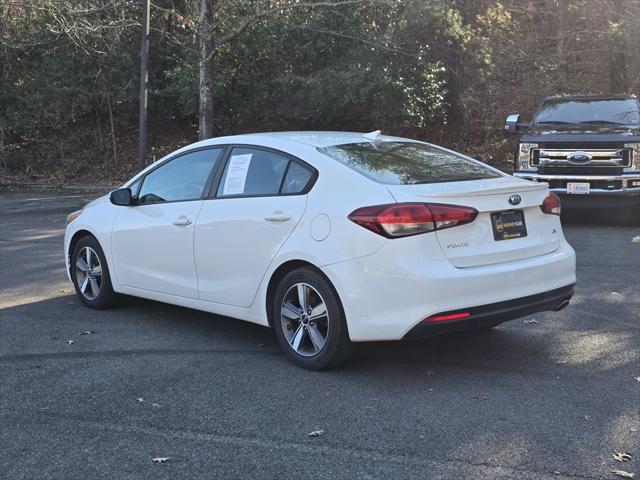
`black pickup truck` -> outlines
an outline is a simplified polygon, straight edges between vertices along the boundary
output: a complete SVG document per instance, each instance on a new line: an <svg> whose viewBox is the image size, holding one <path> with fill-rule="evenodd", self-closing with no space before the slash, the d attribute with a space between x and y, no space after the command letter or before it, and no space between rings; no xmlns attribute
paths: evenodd
<svg viewBox="0 0 640 480"><path fill-rule="evenodd" d="M604 96L568 96L548 97L542 102L530 123L521 122L519 115L509 115L504 129L509 133L521 135L514 160L514 175L534 181L547 182L552 190L562 197L564 207L623 208L635 217L640 217L640 104L635 96L623 95Z"/></svg>

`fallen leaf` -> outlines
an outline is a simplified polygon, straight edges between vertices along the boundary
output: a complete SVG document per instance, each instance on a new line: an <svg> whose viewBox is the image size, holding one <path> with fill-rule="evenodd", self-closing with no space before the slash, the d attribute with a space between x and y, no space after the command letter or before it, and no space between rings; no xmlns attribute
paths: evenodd
<svg viewBox="0 0 640 480"><path fill-rule="evenodd" d="M315 430L317 431L313 431L308 434L309 437L317 437L322 435L323 433L324 435L324 430Z"/></svg>
<svg viewBox="0 0 640 480"><path fill-rule="evenodd" d="M612 469L612 473L617 476L627 478L634 478L634 473L628 472L627 471L614 469L613 471Z"/></svg>
<svg viewBox="0 0 640 480"><path fill-rule="evenodd" d="M170 458L168 457L156 457L151 459L151 461L155 463L164 463L168 462Z"/></svg>
<svg viewBox="0 0 640 480"><path fill-rule="evenodd" d="M144 399L140 397L141 398L137 398L137 402L144 402Z"/></svg>
<svg viewBox="0 0 640 480"><path fill-rule="evenodd" d="M630 454L622 452L616 452L613 454L613 458L617 461L621 462L625 461L630 461L632 457L631 456Z"/></svg>
<svg viewBox="0 0 640 480"><path fill-rule="evenodd" d="M638 382L640 382L640 376L638 376L636 377L633 378Z"/></svg>
<svg viewBox="0 0 640 480"><path fill-rule="evenodd" d="M425 375L428 377L432 377L436 375L436 372L430 370L425 373Z"/></svg>
<svg viewBox="0 0 640 480"><path fill-rule="evenodd" d="M95 333L95 331L83 331L78 334L79 336L84 335L90 335Z"/></svg>
<svg viewBox="0 0 640 480"><path fill-rule="evenodd" d="M160 404L156 403L152 403L152 407L158 408L159 406L160 408Z"/></svg>
<svg viewBox="0 0 640 480"><path fill-rule="evenodd" d="M536 324L538 323L537 320L533 319L527 319L529 320L524 320L524 323L527 324Z"/></svg>
<svg viewBox="0 0 640 480"><path fill-rule="evenodd" d="M67 343L69 345L71 345L75 343L75 341L73 340L68 340Z"/></svg>
<svg viewBox="0 0 640 480"><path fill-rule="evenodd" d="M620 293L616 292L611 292L611 295L620 295Z"/></svg>
<svg viewBox="0 0 640 480"><path fill-rule="evenodd" d="M479 394L472 397L472 398L478 401L485 401L489 398L484 394Z"/></svg>

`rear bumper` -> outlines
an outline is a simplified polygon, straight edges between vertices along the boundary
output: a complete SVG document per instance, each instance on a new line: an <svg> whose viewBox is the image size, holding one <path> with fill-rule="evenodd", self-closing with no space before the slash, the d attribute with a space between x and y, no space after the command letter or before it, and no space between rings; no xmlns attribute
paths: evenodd
<svg viewBox="0 0 640 480"><path fill-rule="evenodd" d="M523 317L534 313L546 311L556 311L565 307L573 295L575 283L567 286L541 293L511 300L462 309L470 315L460 320L447 321L438 323L429 323L425 321L418 324L405 335L404 339L424 338L449 333L459 332L498 325L507 321ZM439 315L455 314L461 310L443 312Z"/></svg>
<svg viewBox="0 0 640 480"><path fill-rule="evenodd" d="M492 305L559 289L575 283L575 252L563 238L558 248L553 252L520 260L475 267L455 268L440 252L440 248L436 243L429 249L424 243L436 238L425 235L390 241L375 254L355 260L324 266L322 270L336 287L344 308L351 341L401 340L424 319L440 312L459 311L470 306Z"/></svg>
<svg viewBox="0 0 640 480"><path fill-rule="evenodd" d="M586 208L640 208L640 188L636 189L629 189L625 191L593 191L587 195L581 195L567 194L565 189L550 189L561 196L562 206L569 209Z"/></svg>
<svg viewBox="0 0 640 480"><path fill-rule="evenodd" d="M540 174L533 172L514 172L514 176L532 181L549 183L550 190L562 197L563 206L570 209L579 208L640 208L640 173L632 173L614 176L592 175L562 175ZM567 194L566 182L588 182L591 186L590 193L581 195Z"/></svg>

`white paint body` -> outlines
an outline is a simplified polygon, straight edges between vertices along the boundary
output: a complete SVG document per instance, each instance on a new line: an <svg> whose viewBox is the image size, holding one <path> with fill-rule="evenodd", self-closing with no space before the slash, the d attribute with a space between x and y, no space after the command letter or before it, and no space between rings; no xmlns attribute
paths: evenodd
<svg viewBox="0 0 640 480"><path fill-rule="evenodd" d="M77 232L88 232L96 237L105 253L114 291L268 325L267 287L276 268L292 260L304 261L318 268L329 278L338 293L346 315L350 339L357 341L400 339L424 318L436 313L494 303L540 293L575 283L575 253L563 236L559 216L543 214L539 206L550 191L545 183L534 183L501 173L499 178L434 184L393 186L375 182L317 151L318 147L366 141L361 134L336 132L294 132L273 134L257 134L211 139L182 148L179 152L210 145L254 145L276 149L303 160L318 170L318 179L306 195L210 199L125 207L112 205L107 195L92 202L67 226L64 248L68 266L71 240ZM347 215L359 207L405 201L445 203L475 207L480 213L472 223L436 232L387 240L347 219ZM513 194L521 195L528 236L499 242L493 239L489 212L510 209L507 199ZM285 222L267 222L264 217L283 214L291 218ZM178 227L172 223L183 216L193 223ZM380 140L407 141L411 140L382 136ZM133 183L143 172L125 185Z"/></svg>

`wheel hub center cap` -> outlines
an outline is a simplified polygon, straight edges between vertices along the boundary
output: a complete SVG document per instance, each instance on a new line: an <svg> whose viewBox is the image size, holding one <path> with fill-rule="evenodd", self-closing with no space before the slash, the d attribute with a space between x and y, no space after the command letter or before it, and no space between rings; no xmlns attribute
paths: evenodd
<svg viewBox="0 0 640 480"><path fill-rule="evenodd" d="M301 318L302 319L302 323L306 325L307 323L308 325L309 320L307 315L305 314L303 314Z"/></svg>

